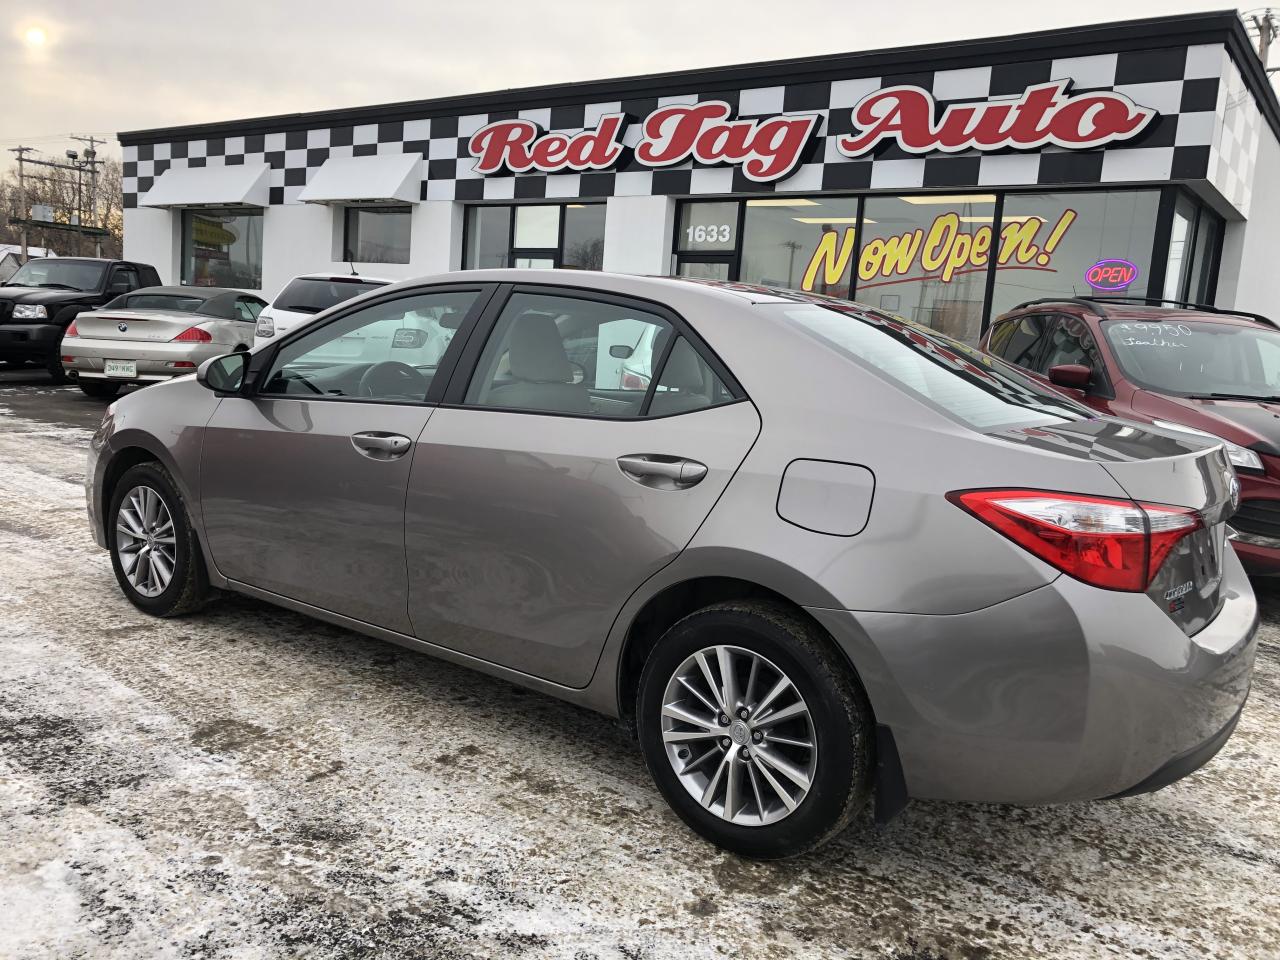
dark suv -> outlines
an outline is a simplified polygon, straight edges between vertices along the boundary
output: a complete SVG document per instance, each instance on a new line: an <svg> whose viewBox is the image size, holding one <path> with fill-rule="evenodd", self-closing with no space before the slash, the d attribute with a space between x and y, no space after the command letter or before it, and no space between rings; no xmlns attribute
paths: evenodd
<svg viewBox="0 0 1280 960"><path fill-rule="evenodd" d="M65 380L59 348L65 330L78 313L103 305L113 298L139 288L160 285L160 279L154 267L141 263L92 258L49 258L29 260L0 288L0 362L36 362L46 368L57 383Z"/></svg>
<svg viewBox="0 0 1280 960"><path fill-rule="evenodd" d="M1148 300L1070 298L1029 301L994 321L982 341L984 351L1019 367L1100 412L1167 428L1220 437L1241 481L1241 504L1230 524L1237 530L1236 549L1251 574L1280 574L1280 331L1265 317L1193 304L1153 307Z"/></svg>

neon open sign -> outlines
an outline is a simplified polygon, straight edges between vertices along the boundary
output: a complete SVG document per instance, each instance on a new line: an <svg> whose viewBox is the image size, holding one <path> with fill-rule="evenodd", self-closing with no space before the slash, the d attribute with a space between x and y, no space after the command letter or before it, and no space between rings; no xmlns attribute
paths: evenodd
<svg viewBox="0 0 1280 960"><path fill-rule="evenodd" d="M1126 289L1138 278L1139 268L1131 262L1123 259L1105 259L1097 262L1086 271L1085 279L1089 286L1099 291L1114 291Z"/></svg>

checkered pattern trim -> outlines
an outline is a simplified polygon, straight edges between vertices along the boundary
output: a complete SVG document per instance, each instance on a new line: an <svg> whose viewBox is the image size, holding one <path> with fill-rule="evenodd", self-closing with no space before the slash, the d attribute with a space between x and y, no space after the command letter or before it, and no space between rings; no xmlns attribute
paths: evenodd
<svg viewBox="0 0 1280 960"><path fill-rule="evenodd" d="M1208 178L1228 202L1244 216L1248 216L1251 202L1253 177L1259 143L1264 127L1264 121L1255 99L1245 83L1236 65L1229 58L1225 58L1215 114L1215 130L1208 161Z"/></svg>
<svg viewBox="0 0 1280 960"><path fill-rule="evenodd" d="M1251 165L1242 168L1237 134L1255 144L1260 123L1255 105L1241 111L1223 79L1232 66L1223 44L1213 44L1000 64L971 68L678 95L656 98L145 145L125 148L125 205L132 208L167 168L266 162L271 168L270 203L293 203L313 172L329 158L415 152L424 157L421 199L469 201L580 199L641 195L707 195L1113 183L1203 179L1208 175L1212 150L1236 192L1247 191ZM823 120L798 169L783 181L763 184L748 180L737 167L686 164L655 170L639 164L629 148L611 171L484 177L473 172L468 137L489 122L517 117L534 121L546 129L573 132L594 127L603 114L624 112L632 119L622 140L631 149L640 139L639 121L661 105L725 99L745 118L784 113L819 113ZM902 151L895 142L882 143L871 156L851 160L837 152L837 138L851 131L851 108L865 95L881 87L910 83L931 91L940 109L950 103L1017 98L1027 86L1068 76L1077 90L1115 90L1161 114L1135 138L1094 150L1072 151L1050 146L1035 152L1005 151L915 156Z"/></svg>

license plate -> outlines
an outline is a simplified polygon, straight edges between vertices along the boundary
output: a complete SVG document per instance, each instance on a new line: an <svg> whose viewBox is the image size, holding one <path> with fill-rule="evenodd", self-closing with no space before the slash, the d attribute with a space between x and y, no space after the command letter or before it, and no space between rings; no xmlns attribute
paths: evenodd
<svg viewBox="0 0 1280 960"><path fill-rule="evenodd" d="M136 378L137 374L135 360L115 360L107 359L104 364L104 374L109 377L130 378Z"/></svg>

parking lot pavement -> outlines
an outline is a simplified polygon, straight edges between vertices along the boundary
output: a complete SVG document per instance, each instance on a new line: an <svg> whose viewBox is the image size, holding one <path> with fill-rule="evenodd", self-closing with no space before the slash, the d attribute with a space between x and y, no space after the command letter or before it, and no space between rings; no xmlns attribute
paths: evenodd
<svg viewBox="0 0 1280 960"><path fill-rule="evenodd" d="M126 603L86 528L82 485L85 444L105 404L21 371L0 373L0 913L0 958L492 957L651 958L836 956L897 958L1263 957L1280 955L1280 596L1270 593L1254 693L1235 736L1211 766L1161 793L1124 801L1032 810L916 802L887 829L861 825L812 857L772 865L749 862L713 849L689 833L656 795L637 751L603 718L437 661L246 599L225 598L202 615L173 621L149 620Z"/></svg>

